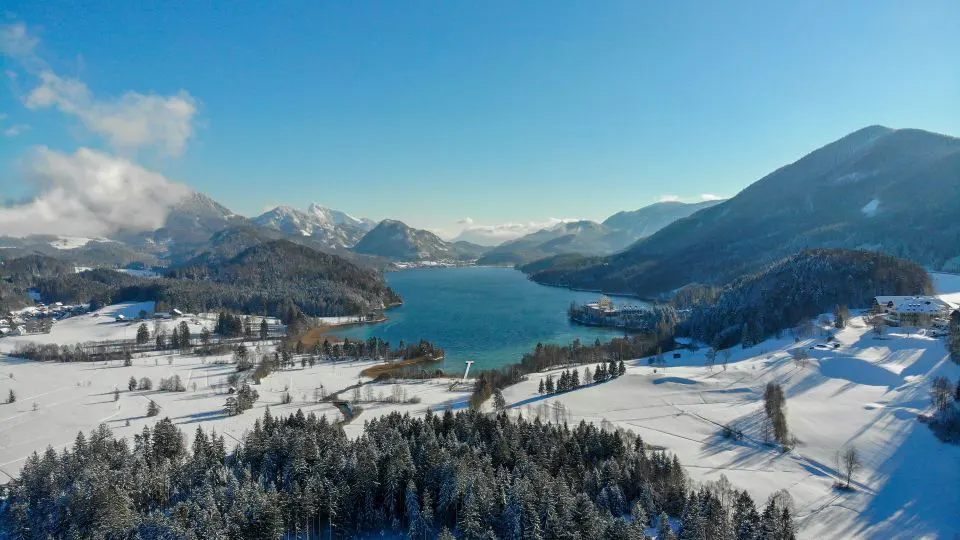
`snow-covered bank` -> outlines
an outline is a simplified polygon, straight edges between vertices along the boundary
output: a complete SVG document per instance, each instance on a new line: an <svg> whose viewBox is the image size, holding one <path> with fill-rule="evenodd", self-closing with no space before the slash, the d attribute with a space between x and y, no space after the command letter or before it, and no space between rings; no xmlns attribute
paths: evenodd
<svg viewBox="0 0 960 540"><path fill-rule="evenodd" d="M850 327L836 333L840 349L811 348L817 341L770 340L747 350L735 350L725 371L719 363L712 371L704 367L706 349L693 353L684 350L681 358L655 370L644 360L629 361L624 377L547 398L536 393L540 376L504 390L506 402L525 415L555 417L555 403L561 403L570 421L606 422L638 433L649 443L674 451L696 481L716 480L722 474L761 500L778 489L787 489L795 499L801 538L921 538L950 537L960 532L956 503L960 498L960 448L939 442L916 415L930 408L930 382L935 375L945 375L956 382L960 369L949 360L943 341L923 336L894 333L876 340L863 320L856 317ZM785 389L788 425L800 442L792 452L784 453L763 443L759 428L763 413L763 389L768 380L780 383ZM842 493L832 488L837 475L835 452L850 445L856 446L864 463L854 492ZM742 428L746 437L740 441L723 438L721 424ZM812 357L805 366L797 365L789 351L802 346Z"/></svg>

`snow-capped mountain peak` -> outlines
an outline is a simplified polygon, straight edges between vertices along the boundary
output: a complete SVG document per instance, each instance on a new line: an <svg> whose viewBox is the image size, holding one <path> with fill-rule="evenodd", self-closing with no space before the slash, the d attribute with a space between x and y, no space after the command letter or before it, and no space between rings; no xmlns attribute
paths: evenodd
<svg viewBox="0 0 960 540"><path fill-rule="evenodd" d="M290 234L314 237L332 247L352 247L372 227L371 222L353 217L343 212L331 209L315 204L310 204L305 212L289 206L278 206L251 220L257 225Z"/></svg>

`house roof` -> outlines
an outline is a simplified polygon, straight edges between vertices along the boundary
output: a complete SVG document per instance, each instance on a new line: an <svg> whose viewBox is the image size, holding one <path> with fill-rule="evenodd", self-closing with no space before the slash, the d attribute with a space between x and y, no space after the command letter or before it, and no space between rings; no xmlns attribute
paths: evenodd
<svg viewBox="0 0 960 540"><path fill-rule="evenodd" d="M878 305L890 306L899 313L932 314L938 314L950 309L950 305L938 298L933 296L878 296L874 298Z"/></svg>

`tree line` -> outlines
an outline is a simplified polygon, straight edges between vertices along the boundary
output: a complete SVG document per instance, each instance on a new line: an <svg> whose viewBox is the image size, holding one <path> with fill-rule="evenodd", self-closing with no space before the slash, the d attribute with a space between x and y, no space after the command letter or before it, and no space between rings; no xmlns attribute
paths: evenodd
<svg viewBox="0 0 960 540"><path fill-rule="evenodd" d="M473 412L429 414L423 419L394 414L369 421L363 438L351 439L324 418L301 413L275 419L267 409L232 454L228 454L223 437L196 429L191 444L168 418L134 436L132 442L115 438L103 424L87 436L80 432L71 448L59 453L51 448L27 458L20 476L6 486L7 504L2 508L12 533L19 538L279 538L289 536L355 538L387 533L411 538L478 539L506 538L645 539L645 527L658 527L661 539L790 540L794 538L793 507L789 496L780 491L759 507L747 492L735 489L724 477L695 489L676 457L650 447L630 432L601 430L592 424L562 425Z"/></svg>
<svg viewBox="0 0 960 540"><path fill-rule="evenodd" d="M625 359L636 358L658 354L673 347L672 337L651 333L642 333L637 335L614 338L603 344L598 337L592 345L584 345L578 338L568 345L548 344L538 343L532 352L524 353L519 363L510 364L497 369L483 370L476 373L474 389L470 399L471 407L478 408L498 390L522 381L527 375L565 366L602 363L606 364L620 362Z"/></svg>

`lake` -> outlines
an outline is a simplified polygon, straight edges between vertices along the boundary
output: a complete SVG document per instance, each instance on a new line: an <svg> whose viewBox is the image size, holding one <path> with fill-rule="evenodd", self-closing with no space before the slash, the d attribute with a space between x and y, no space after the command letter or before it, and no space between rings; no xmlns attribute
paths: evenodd
<svg viewBox="0 0 960 540"><path fill-rule="evenodd" d="M520 271L510 268L480 267L459 268L427 268L386 273L387 283L404 298L404 304L387 312L389 320L379 324L358 326L334 330L335 335L357 340L377 335L395 347L402 340L409 342L423 338L435 343L445 350L446 358L442 366L447 373L462 373L465 360L475 360L475 368L485 369L518 362L524 352L532 350L538 342L566 344L578 338L585 343L593 343L598 336L602 341L625 334L622 329L587 327L573 324L568 320L567 311L571 302L583 303L598 300L599 294L543 286L530 281ZM619 302L640 303L636 299L615 299Z"/></svg>

